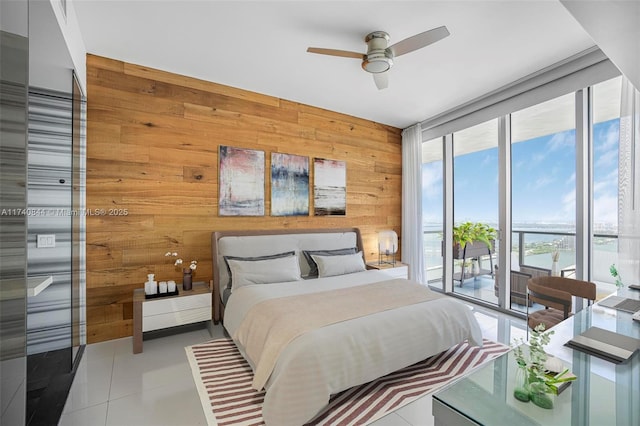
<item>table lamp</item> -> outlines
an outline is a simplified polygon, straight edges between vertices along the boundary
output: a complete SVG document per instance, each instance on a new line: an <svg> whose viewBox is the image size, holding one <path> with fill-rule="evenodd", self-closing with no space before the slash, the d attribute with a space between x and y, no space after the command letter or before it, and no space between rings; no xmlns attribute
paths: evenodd
<svg viewBox="0 0 640 426"><path fill-rule="evenodd" d="M378 232L379 260L378 264L388 264L395 265L396 262L395 257L395 253L397 252L398 244L398 237L395 231L391 230L384 230Z"/></svg>

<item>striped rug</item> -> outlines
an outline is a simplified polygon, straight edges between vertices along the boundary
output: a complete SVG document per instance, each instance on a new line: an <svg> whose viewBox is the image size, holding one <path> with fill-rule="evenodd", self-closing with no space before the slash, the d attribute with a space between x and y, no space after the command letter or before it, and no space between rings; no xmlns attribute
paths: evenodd
<svg viewBox="0 0 640 426"><path fill-rule="evenodd" d="M434 391L474 368L508 351L510 347L484 339L484 348L473 347L463 342L442 353L361 386L357 386L332 396L329 405L308 425L366 425L397 409ZM264 393L251 389L252 371L231 340L223 338L185 348L209 426L263 425L261 412Z"/></svg>

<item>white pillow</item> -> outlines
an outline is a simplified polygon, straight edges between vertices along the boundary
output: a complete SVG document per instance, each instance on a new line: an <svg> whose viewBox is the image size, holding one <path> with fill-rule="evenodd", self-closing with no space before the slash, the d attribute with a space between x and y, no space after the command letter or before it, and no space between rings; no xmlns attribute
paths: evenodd
<svg viewBox="0 0 640 426"><path fill-rule="evenodd" d="M326 256L316 255L311 255L318 267L319 277L325 277L348 274L367 270L366 268L361 251L354 254Z"/></svg>
<svg viewBox="0 0 640 426"><path fill-rule="evenodd" d="M232 274L232 292L240 287L253 284L264 284L295 281L301 280L301 272L297 256L288 256L282 258L248 261L228 259L228 264Z"/></svg>

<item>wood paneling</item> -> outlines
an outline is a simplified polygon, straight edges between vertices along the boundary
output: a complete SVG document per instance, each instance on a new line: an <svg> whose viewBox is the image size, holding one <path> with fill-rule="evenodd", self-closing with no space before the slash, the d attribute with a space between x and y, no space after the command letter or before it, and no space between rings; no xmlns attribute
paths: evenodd
<svg viewBox="0 0 640 426"><path fill-rule="evenodd" d="M163 254L167 251L177 251L185 261L199 260L194 280L208 282L212 276L210 237L212 231L246 229L360 227L362 234L366 259L377 259L377 230L394 229L400 235L401 213L401 130L377 123L264 95L106 58L87 55L87 209L87 294L88 343L132 335L132 289L142 288L147 273L155 273L158 280L181 280L181 274ZM347 215L343 217L270 217L269 152L278 152L346 161L347 167ZM266 217L218 217L218 145L264 150L266 154ZM107 214L95 214L103 209Z"/></svg>

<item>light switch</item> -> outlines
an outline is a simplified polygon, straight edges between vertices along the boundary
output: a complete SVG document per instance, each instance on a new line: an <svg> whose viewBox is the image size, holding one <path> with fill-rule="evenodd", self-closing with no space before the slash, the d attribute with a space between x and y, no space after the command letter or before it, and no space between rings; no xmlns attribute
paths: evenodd
<svg viewBox="0 0 640 426"><path fill-rule="evenodd" d="M36 247L39 248L55 248L55 234L38 234L37 237L37 242Z"/></svg>

